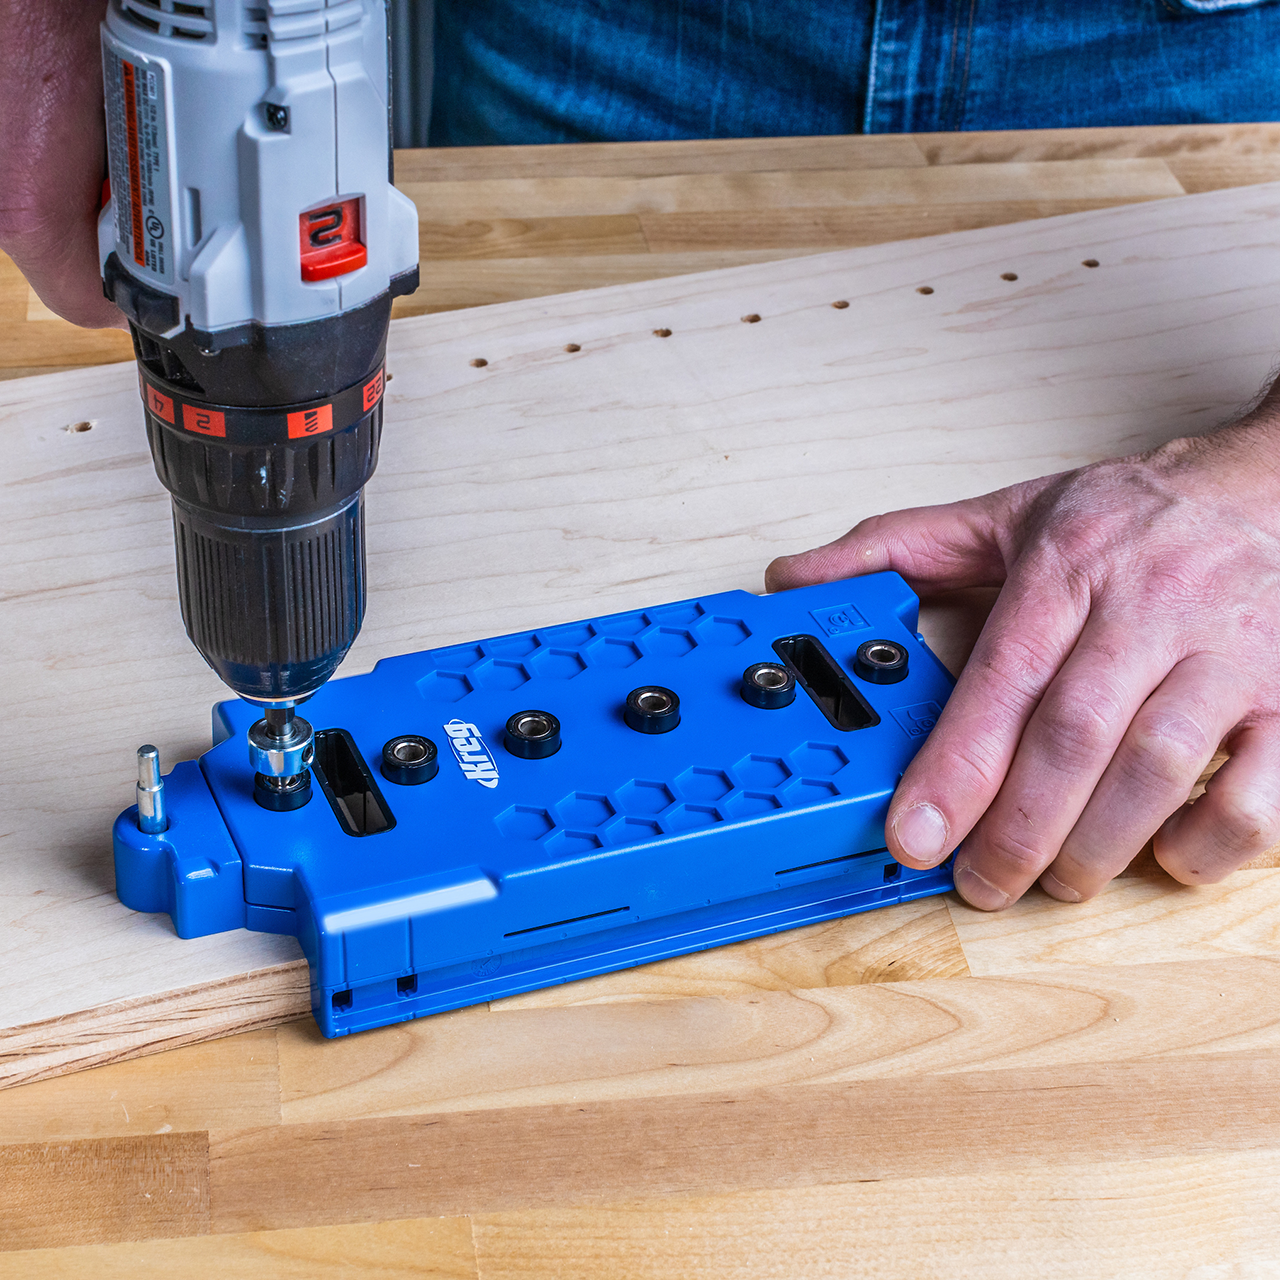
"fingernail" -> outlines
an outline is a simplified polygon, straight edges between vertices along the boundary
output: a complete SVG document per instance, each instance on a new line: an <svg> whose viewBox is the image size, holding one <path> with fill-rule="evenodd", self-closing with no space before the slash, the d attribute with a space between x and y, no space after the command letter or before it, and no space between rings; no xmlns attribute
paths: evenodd
<svg viewBox="0 0 1280 1280"><path fill-rule="evenodd" d="M940 811L931 804L921 802L909 807L895 818L892 827L893 834L903 854L923 867L932 867L941 862L946 855L948 830L946 821Z"/></svg>
<svg viewBox="0 0 1280 1280"><path fill-rule="evenodd" d="M988 881L968 866L957 868L954 878L957 890L970 905L983 911L998 911L1009 903L1009 896Z"/></svg>
<svg viewBox="0 0 1280 1280"><path fill-rule="evenodd" d="M1046 871L1040 878L1040 884L1043 890L1052 897L1061 901L1077 903L1083 901L1083 895L1076 890L1066 885L1050 872Z"/></svg>

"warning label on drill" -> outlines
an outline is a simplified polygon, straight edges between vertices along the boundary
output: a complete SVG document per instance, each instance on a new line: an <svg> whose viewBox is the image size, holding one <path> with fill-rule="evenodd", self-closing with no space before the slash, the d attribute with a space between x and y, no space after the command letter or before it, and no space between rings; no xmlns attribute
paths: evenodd
<svg viewBox="0 0 1280 1280"><path fill-rule="evenodd" d="M103 48L110 180L115 210L116 237L127 267L146 270L162 281L173 281L173 250L172 203L170 198L165 73L164 64L116 46L110 37L104 37Z"/></svg>

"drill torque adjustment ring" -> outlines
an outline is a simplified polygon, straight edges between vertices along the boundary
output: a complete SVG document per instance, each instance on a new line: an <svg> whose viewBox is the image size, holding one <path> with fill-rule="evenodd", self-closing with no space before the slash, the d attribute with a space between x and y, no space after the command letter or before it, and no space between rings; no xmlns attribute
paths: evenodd
<svg viewBox="0 0 1280 1280"><path fill-rule="evenodd" d="M543 759L555 754L561 748L560 723L558 718L548 712L540 710L525 710L512 715L506 723L504 741L508 752L523 759Z"/></svg>
<svg viewBox="0 0 1280 1280"><path fill-rule="evenodd" d="M741 696L748 704L761 709L780 709L791 704L796 697L796 682L793 674L786 666L777 663L764 662L750 665L742 675Z"/></svg>
<svg viewBox="0 0 1280 1280"><path fill-rule="evenodd" d="M627 697L624 710L624 720L629 727L638 732L649 734L665 733L674 729L680 724L680 699L672 690L661 686L642 686L632 691Z"/></svg>
<svg viewBox="0 0 1280 1280"><path fill-rule="evenodd" d="M146 834L159 834L168 829L165 801L164 782L160 774L159 754L155 746L148 744L138 748L137 755L138 768L137 797L138 815L137 824L140 831Z"/></svg>
<svg viewBox="0 0 1280 1280"><path fill-rule="evenodd" d="M438 754L436 745L429 739L418 735L406 734L391 739L383 747L380 768L383 777L393 783L401 785L418 785L433 779L438 773Z"/></svg>
<svg viewBox="0 0 1280 1280"><path fill-rule="evenodd" d="M869 682L879 684L890 684L900 682L908 675L908 654L905 646L889 640L878 639L864 642L857 650L853 665L854 674Z"/></svg>

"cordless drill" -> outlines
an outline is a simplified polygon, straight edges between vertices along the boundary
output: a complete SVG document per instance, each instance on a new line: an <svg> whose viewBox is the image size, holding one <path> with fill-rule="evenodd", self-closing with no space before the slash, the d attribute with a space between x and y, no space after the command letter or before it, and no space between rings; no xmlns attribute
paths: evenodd
<svg viewBox="0 0 1280 1280"><path fill-rule="evenodd" d="M413 204L391 185L387 0L111 0L102 31L111 196L98 223L104 292L127 316L136 353L149 442L157 474L172 496L178 585L183 619L192 642L225 683L266 712L249 736L258 799L267 808L292 809L310 797L311 732L293 709L331 676L358 634L365 606L363 488L376 466L382 422L385 348L393 298L418 287L417 215Z"/></svg>

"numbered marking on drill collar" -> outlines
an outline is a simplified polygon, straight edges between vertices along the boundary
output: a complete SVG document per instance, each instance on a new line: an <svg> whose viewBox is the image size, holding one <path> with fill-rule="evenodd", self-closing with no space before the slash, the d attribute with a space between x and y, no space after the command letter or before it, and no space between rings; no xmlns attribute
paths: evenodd
<svg viewBox="0 0 1280 1280"><path fill-rule="evenodd" d="M289 439L305 438L329 432L333 427L333 404L327 403L313 408L289 413L287 417Z"/></svg>
<svg viewBox="0 0 1280 1280"><path fill-rule="evenodd" d="M203 403L182 400L178 388L154 381L150 375L140 371L140 390L147 412L164 424L190 433L225 439L230 443L260 444L317 437L352 426L374 410L382 398L385 387L385 370L380 367L372 376L325 401L310 405L258 409L211 406Z"/></svg>

